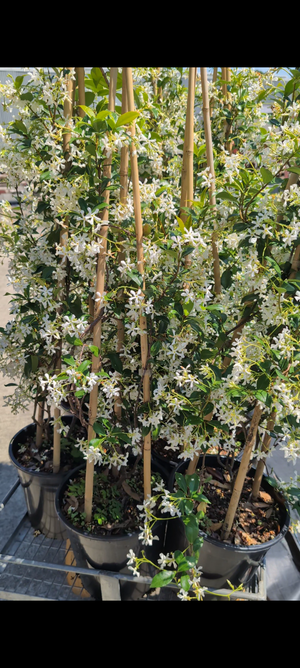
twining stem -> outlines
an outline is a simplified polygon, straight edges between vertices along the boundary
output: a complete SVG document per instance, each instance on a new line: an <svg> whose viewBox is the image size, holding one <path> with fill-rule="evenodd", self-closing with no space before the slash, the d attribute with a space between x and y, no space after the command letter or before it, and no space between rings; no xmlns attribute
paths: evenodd
<svg viewBox="0 0 300 668"><path fill-rule="evenodd" d="M36 434L36 449L40 449L42 443L43 427L43 418L44 406L44 402L39 402L38 405L37 425Z"/></svg>
<svg viewBox="0 0 300 668"><path fill-rule="evenodd" d="M120 203L125 207L127 202L128 182L128 147L124 145L121 149L120 183ZM120 353L124 342L124 318L118 318L117 323L117 352ZM127 91L126 84L126 77L124 76L122 80L122 115L128 111ZM119 395L115 399L114 409L117 419L120 420L122 415L122 409L121 405L122 401L121 386L119 386ZM125 254L121 242L122 236L119 232L119 237L120 245L117 258L118 267L125 258ZM121 289L117 297L121 299L123 292Z"/></svg>
<svg viewBox="0 0 300 668"><path fill-rule="evenodd" d="M136 152L133 141L130 148L131 168L131 175L133 190L136 234L137 254L137 258L138 270L143 278L142 292L145 293L144 259L143 250L143 232L140 197L138 165ZM141 358L143 381L143 399L144 403L150 402L150 370L148 364L148 347L147 324L147 318L140 312L140 326L141 334L140 338L141 352ZM143 452L144 480L144 497L151 496L151 431L144 437ZM126 78L128 106L128 111L134 111L134 102L132 72L132 68L123 68L123 74ZM131 126L131 135L133 139L135 135L135 121Z"/></svg>
<svg viewBox="0 0 300 668"><path fill-rule="evenodd" d="M68 97L64 102L64 107L65 127L63 133L63 150L65 161L64 175L70 170L70 150L71 128L71 124L73 109L73 91L75 83L69 73L66 78ZM61 439L59 428L59 420L61 413L60 408L54 407L54 422L53 445L53 473L58 473L60 469ZM66 248L68 237L68 226L69 222L67 216L60 230L60 245ZM61 369L61 356L62 340L60 339L57 346L57 351L56 374L60 373ZM58 299L61 303L64 299L65 285L65 277L58 282ZM61 268L65 270L66 262L66 257L62 257L61 264ZM57 312L58 316L61 312L61 306L60 305Z"/></svg>
<svg viewBox="0 0 300 668"><path fill-rule="evenodd" d="M188 207L193 199L193 165L194 143L194 112L195 94L196 72L196 68L189 68L189 75L188 92L185 129L181 182L180 216L184 223L186 222L188 215L183 208Z"/></svg>
<svg viewBox="0 0 300 668"><path fill-rule="evenodd" d="M256 500L260 489L265 463L265 458L258 461L254 478L253 483L252 492L252 496L253 500ZM268 432L269 431L273 432L275 421L277 411L273 410L269 418L267 425L267 430L264 437L261 450L263 453L267 453L269 449L272 438Z"/></svg>
<svg viewBox="0 0 300 668"><path fill-rule="evenodd" d="M231 155L233 148L233 141L229 141L228 139L231 131L231 124L227 121L225 127L226 151L227 149ZM226 68L226 79L229 84L231 80L231 72L230 68ZM230 95L226 86L227 108L230 112L231 106L229 102Z"/></svg>
<svg viewBox="0 0 300 668"><path fill-rule="evenodd" d="M207 163L212 177L212 181L209 190L210 203L216 218L217 211L216 210L215 185L215 175L213 155L213 150L210 119L208 90L207 79L207 68L200 68L203 100L203 112L206 147ZM220 266L217 245L217 223L215 219L214 225L214 229L212 237L212 248L214 267L214 290L215 294L221 294L221 285Z"/></svg>
<svg viewBox="0 0 300 668"><path fill-rule="evenodd" d="M97 262L96 289L96 298L100 301L95 301L94 308L94 316L96 320L100 313L102 307L101 300L104 292L106 273L106 259L107 245L108 223L108 207L101 212L102 224L100 233L101 245L98 255ZM90 523L92 515L93 489L93 485L94 463L87 461L85 483L85 499L84 510L86 515L85 519L86 523ZM93 386L90 394L89 411L88 441L92 440L95 436L93 425L96 420L97 414L98 386L97 384ZM93 344L99 349L99 356L92 355L92 373L98 374L101 368L101 357L100 355L102 322L100 318L95 325L93 331ZM117 78L117 68L111 68L110 73L108 110L114 111L115 107L116 86ZM111 177L111 157L106 157L104 163L103 175L106 179ZM104 195L104 201L108 206L110 190L105 190Z"/></svg>
<svg viewBox="0 0 300 668"><path fill-rule="evenodd" d="M229 505L222 529L221 538L223 541L228 540L233 524L236 512L242 491L249 466L250 459L253 447L256 442L256 437L259 424L262 413L262 408L256 403L250 425L244 448L243 454L235 482L234 487Z"/></svg>

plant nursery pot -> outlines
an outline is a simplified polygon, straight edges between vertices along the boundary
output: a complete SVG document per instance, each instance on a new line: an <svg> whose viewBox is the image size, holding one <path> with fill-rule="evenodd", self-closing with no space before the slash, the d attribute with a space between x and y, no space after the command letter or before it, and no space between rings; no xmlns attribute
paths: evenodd
<svg viewBox="0 0 300 668"><path fill-rule="evenodd" d="M157 522L153 530L153 535L157 536L159 540L153 540L152 546L142 545L139 539L139 532L129 533L123 536L102 536L92 535L83 529L74 527L62 511L64 494L70 479L76 479L76 473L84 469L86 465L81 465L69 473L57 491L55 502L57 515L64 526L74 554L77 566L84 568L99 569L133 576L127 565L129 552L131 548L137 557L144 549L146 557L155 563L161 551L163 552L166 527L167 522L163 520ZM136 600L142 598L150 588L149 584L139 583L138 576L135 581L120 580L120 592L121 600ZM97 600L102 600L99 576L92 576L80 575L82 583L88 593ZM154 577L156 570L148 564L142 564L139 570L140 575L144 577ZM152 470L160 473L164 479L165 474L158 464L153 463Z"/></svg>
<svg viewBox="0 0 300 668"><path fill-rule="evenodd" d="M201 584L206 587L216 589L229 588L228 579L235 588L242 584L247 587L268 551L275 545L279 543L288 531L290 521L290 517L288 504L285 500L280 506L280 531L275 538L264 543L246 546L232 545L216 540L200 530L198 535L203 537L204 541L200 551L198 566L202 568ZM183 551L188 546L183 522L179 517L168 522L165 546L165 552ZM169 489L173 489L176 471L184 474L188 463L183 462L170 474ZM274 498L274 490L267 481L265 475L260 486ZM206 455L205 462L210 467L218 467L217 457L213 455ZM254 477L256 469L252 468L248 475ZM239 467L239 462L235 462L234 468ZM201 456L198 464L200 468L202 461Z"/></svg>
<svg viewBox="0 0 300 668"><path fill-rule="evenodd" d="M52 473L30 471L21 465L18 461L16 457L19 447L26 442L27 437L35 435L36 429L36 425L33 423L20 430L12 439L9 445L9 455L12 462L17 469L21 485L23 487L27 509L28 516L32 527L40 532L48 538L65 540L67 536L65 528L61 523L55 511L55 495L58 488L66 476L68 472L60 472L56 474ZM66 425L71 423L72 418L68 416L63 416L63 421Z"/></svg>

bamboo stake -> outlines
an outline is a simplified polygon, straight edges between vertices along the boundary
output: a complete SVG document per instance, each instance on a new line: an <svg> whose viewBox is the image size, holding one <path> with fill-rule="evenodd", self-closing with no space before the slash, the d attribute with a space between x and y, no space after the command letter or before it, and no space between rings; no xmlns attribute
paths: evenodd
<svg viewBox="0 0 300 668"><path fill-rule="evenodd" d="M95 301L94 310L94 315L95 319L100 315L101 307L101 298L103 294L105 286L108 222L108 208L105 208L101 215L103 223L101 227L101 236L102 244L98 255L96 283L96 293L99 293L99 301ZM85 522L90 523L92 514L93 486L94 462L87 462L85 482L85 501L84 510L86 515ZM88 441L92 440L95 436L93 425L96 420L97 414L98 384L94 385L90 394L89 411ZM97 374L101 368L101 359L100 355L101 341L101 335L102 325L100 319L95 325L93 331L93 343L99 350L99 356L92 355L92 372ZM117 68L111 68L109 87L109 98L108 107L110 111L114 111L115 107L115 102L117 75ZM110 178L111 174L111 157L105 159L103 173L104 177ZM109 205L109 198L110 190L104 191L104 202Z"/></svg>
<svg viewBox="0 0 300 668"><path fill-rule="evenodd" d="M223 95L225 99L226 101L227 99L227 84L225 83L227 80L227 75L226 77L227 72L227 68L221 68L222 72L222 79L224 83L222 83L222 89Z"/></svg>
<svg viewBox="0 0 300 668"><path fill-rule="evenodd" d="M222 529L221 540L227 540L231 531L240 497L242 492L245 479L248 469L253 446L256 441L256 436L259 423L262 414L262 410L257 402L254 410L242 457L230 502Z"/></svg>
<svg viewBox="0 0 300 668"><path fill-rule="evenodd" d="M206 145L207 163L211 174L213 178L213 180L209 190L210 203L216 216L215 180L212 139L209 110L208 85L207 87L207 72L206 68L200 68L201 73L201 77L203 100L203 109L204 125ZM217 239L217 225L215 220L214 227L214 231L212 237L212 249L214 264L214 284L215 294L221 294L221 284L220 267L218 251L216 243Z"/></svg>
<svg viewBox="0 0 300 668"><path fill-rule="evenodd" d="M133 188L133 193L135 217L136 235L137 250L138 270L143 277L143 285L142 290L145 291L144 264L143 248L142 244L143 240L143 233L140 198L139 180L137 156L132 143L130 152L131 162L131 176ZM143 400L145 404L150 401L150 370L148 367L148 350L147 319L140 313L140 328L144 333L140 336L143 385ZM145 500L151 493L151 431L144 439L143 451L144 473L144 494ZM134 102L132 72L132 68L122 68L126 78L128 106L128 111L134 111ZM135 135L135 123L133 122L131 126L131 131L132 139Z"/></svg>
<svg viewBox="0 0 300 668"><path fill-rule="evenodd" d="M196 72L196 68L189 68L189 75L188 92L186 118L182 168L181 183L180 216L184 223L186 222L188 215L183 209L183 207L188 207L188 202L193 201L193 165L194 143L194 112L195 94Z"/></svg>
<svg viewBox="0 0 300 668"><path fill-rule="evenodd" d="M68 97L64 102L65 130L63 134L63 149L65 160L65 174L70 167L69 157L71 133L70 128L70 122L72 118L73 106L72 102L73 98L74 81L68 74L66 80L67 85ZM60 459L61 449L60 445L61 441L61 436L59 430L59 424L54 424L53 443L53 473L58 473L60 469ZM65 225L61 227L60 236L60 245L64 247L67 245L68 235L68 219L65 219ZM58 351L56 367L56 373L61 372L61 350L62 342L60 339L58 347ZM59 297L62 301L63 294L65 287L65 281L63 278L58 284L58 291ZM60 418L61 412L59 408L55 407L54 410L54 421L56 422ZM66 259L62 257L61 266L64 267L66 263Z"/></svg>
<svg viewBox="0 0 300 668"><path fill-rule="evenodd" d="M81 110L81 105L85 106L85 71L83 67L77 68L75 68L77 76L78 82L78 113L81 118L83 118L85 114L84 110L82 108Z"/></svg>
<svg viewBox="0 0 300 668"><path fill-rule="evenodd" d="M128 146L121 147L120 187L120 202L125 206L127 201L128 183ZM118 319L117 324L117 352L119 353L122 348L124 340L124 319ZM128 110L127 91L126 84L126 77L123 75L122 86L122 114L126 113ZM120 397L116 397L114 407L115 413L119 421L122 415L121 401L122 403L121 386L119 396ZM123 248L121 247L118 253L117 261L119 265L125 258L125 254ZM119 297L122 296L123 291L121 289ZM119 241L121 241L121 235L119 235Z"/></svg>
<svg viewBox="0 0 300 668"><path fill-rule="evenodd" d="M207 73L206 68L200 68L203 100L203 110L206 145L207 162L211 173L214 179L215 179L212 143L210 120L209 104L207 80ZM217 237L216 223L214 223L214 231L212 237L212 248L214 264L215 294L220 294L221 290L221 285L219 259L217 247L216 243ZM213 180L212 184L209 190L210 202L213 209L216 213L215 185L215 181ZM187 470L187 474L190 475L196 471L199 456L196 455L189 463ZM205 421L210 421L213 416L213 411L204 417Z"/></svg>

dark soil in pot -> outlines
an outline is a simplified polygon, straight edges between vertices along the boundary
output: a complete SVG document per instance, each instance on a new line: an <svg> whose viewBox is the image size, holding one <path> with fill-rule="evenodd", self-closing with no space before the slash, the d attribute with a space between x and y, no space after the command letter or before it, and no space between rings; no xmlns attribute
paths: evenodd
<svg viewBox="0 0 300 668"><path fill-rule="evenodd" d="M248 475L237 511L232 531L228 541L221 541L220 535L221 527L226 515L231 495L231 489L230 478L219 464L216 456L206 456L205 461L204 480L211 476L211 481L204 484L203 493L211 503L206 505L205 519L198 533L205 539L200 554L198 565L202 567L203 573L201 583L205 586L215 589L228 587L227 579L235 586L248 585L268 550L283 538L289 527L289 512L287 504L275 491L264 477L257 503L251 500L252 481L256 469L251 469ZM180 519L168 522L165 551L173 552L177 549L182 550L187 547L184 526ZM186 465L182 464L177 470L184 474ZM235 462L234 471L238 468L240 462ZM172 476L174 485L175 477L175 471ZM202 463L202 457L199 463L200 468Z"/></svg>
<svg viewBox="0 0 300 668"><path fill-rule="evenodd" d="M133 550L137 557L143 549L147 557L155 563L163 550L166 525L166 520L157 521L152 533L159 539L154 539L152 546L144 546L139 539L141 523L137 506L143 504L143 462L134 475L126 475L126 480L119 476L115 479L109 470L104 471L96 467L95 472L92 518L90 525L85 525L84 506L84 494L85 466L76 468L62 484L56 495L56 510L67 531L77 566L112 571L132 576L132 572L127 566L129 550ZM135 600L142 597L149 589L149 585L140 583L138 579L134 582L120 580L121 600ZM101 600L99 577L82 575L81 579L86 590L97 600ZM139 571L142 576L153 577L156 571L146 563ZM160 480L166 474L154 463L152 468L159 472L155 476Z"/></svg>
<svg viewBox="0 0 300 668"><path fill-rule="evenodd" d="M183 460L178 458L178 455L180 455L180 450L173 451L175 450L168 448L168 442L164 439L160 438L151 443L151 452L153 460L157 461L165 468L166 474L170 474Z"/></svg>
<svg viewBox="0 0 300 668"><path fill-rule="evenodd" d="M13 453L16 460L20 466L29 471L33 471L41 473L51 473L53 470L53 427L50 422L49 428L44 431L42 444L39 449L36 446L35 438L36 434L36 429L35 425L29 425L26 429L26 439L22 438L22 443L17 444L15 436L14 452ZM65 436L61 434L61 472L66 472L77 465L84 459L79 449L74 446L79 439L86 438L86 430L82 426L78 420L68 416L63 416L63 423L69 427L69 431Z"/></svg>
<svg viewBox="0 0 300 668"><path fill-rule="evenodd" d="M28 515L32 527L52 539L66 539L66 530L59 520L55 511L55 493L69 470L75 467L78 461L82 460L82 455L78 449L74 448L74 443L72 442L62 450L60 473L54 474L52 464L53 453L51 441L45 440L38 453L40 458L36 458L35 446L36 424L31 424L19 431L12 439L9 445L9 455L18 472L19 479L23 488ZM72 418L68 416L63 416L63 422L67 425L71 424ZM73 448L77 459L72 456ZM80 426L78 433L81 433Z"/></svg>

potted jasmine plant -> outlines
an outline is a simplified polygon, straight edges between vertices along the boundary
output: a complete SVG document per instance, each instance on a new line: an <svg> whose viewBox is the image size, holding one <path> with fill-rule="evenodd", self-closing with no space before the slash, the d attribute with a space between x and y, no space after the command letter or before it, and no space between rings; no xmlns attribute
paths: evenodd
<svg viewBox="0 0 300 668"><path fill-rule="evenodd" d="M13 290L11 304L12 320L1 331L1 371L13 381L7 385L17 388L5 399L15 413L33 404L33 423L12 438L9 449L10 456L18 471L24 491L30 520L33 526L52 538L63 536L63 532L54 510L54 496L58 485L67 470L83 457L74 446L77 439L86 435L84 423L67 416L61 417L59 408L52 414L43 385L39 380L41 374L51 373L60 367L62 356L72 353L74 339L82 333L88 324L88 308L82 312L79 305L86 302L87 284L77 270L70 271L70 267L56 251L56 247L64 249L68 233L68 214L73 208L80 212L78 201L74 202L74 194L84 193L78 172L78 152L75 145L69 146L72 109L72 92L75 74L67 68L54 68L51 73L37 69L1 87L5 107L18 107L20 111L18 119L11 122L2 132L1 170L7 174L8 182L16 190L18 206L12 207L4 201L1 208L1 253L9 256L9 280Z"/></svg>
<svg viewBox="0 0 300 668"><path fill-rule="evenodd" d="M286 437L282 448L291 459L297 457L298 421L298 279L298 231L295 213L298 201L298 127L299 101L288 98L298 80L297 72L292 72L291 88L286 86L281 96L282 84L270 81L269 90L252 89L250 98L261 100L272 91L276 99L270 119L262 118L240 142L238 152L233 155L226 149L217 154L219 135L215 147L217 169L215 176L207 122L209 108L206 92L205 72L203 67L202 84L208 172L205 183L209 188L210 204L213 265L209 274L214 276L213 298L207 309L216 312L214 330L201 347L204 354L200 363L185 371L178 384L182 394L197 413L202 433L202 447L197 443L198 454L191 451L191 461L180 468L176 477L178 487L176 492L163 493L162 504L173 516L169 519L165 556L161 555L161 569L152 586L161 586L176 580L180 583L180 597L202 599L204 592L200 584L216 588L227 586L228 579L236 586L249 582L262 556L288 530L289 518L287 503L272 487L275 481L262 479L262 464L248 476L252 456L263 462L269 449L272 436ZM207 453L212 449L234 451L233 438L235 430L250 414L251 420L240 463L233 463L233 458L208 460ZM241 75L231 76L231 121L236 111ZM131 553L129 562L135 573L144 561ZM205 217L205 209L196 198L192 206ZM300 495L293 484L293 493L288 496L297 504ZM283 182L279 178L284 168L290 172L290 179ZM145 523L149 528L154 515L144 512ZM149 500L149 508L159 501L157 496ZM200 475L195 473L200 462ZM261 444L256 448L258 434Z"/></svg>

